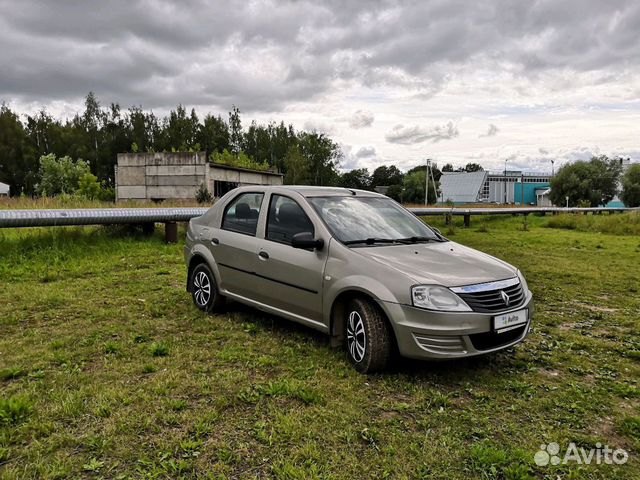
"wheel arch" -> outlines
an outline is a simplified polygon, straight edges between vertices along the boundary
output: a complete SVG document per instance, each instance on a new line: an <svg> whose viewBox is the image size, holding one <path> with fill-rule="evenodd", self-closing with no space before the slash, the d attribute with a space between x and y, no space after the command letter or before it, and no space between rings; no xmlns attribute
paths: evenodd
<svg viewBox="0 0 640 480"><path fill-rule="evenodd" d="M391 322L389 316L382 303L373 295L369 292L363 290L352 288L340 292L335 298L332 303L330 314L330 335L332 347L338 347L344 344L344 332L347 306L350 300L356 298L360 298L368 301L380 311L389 327L393 342L397 344L393 322Z"/></svg>
<svg viewBox="0 0 640 480"><path fill-rule="evenodd" d="M216 262L209 251L199 246L195 246L189 259L186 283L187 292L189 291L190 285L190 281L193 270L199 264L203 263L207 265L212 272L215 280L218 285L220 285L220 277Z"/></svg>

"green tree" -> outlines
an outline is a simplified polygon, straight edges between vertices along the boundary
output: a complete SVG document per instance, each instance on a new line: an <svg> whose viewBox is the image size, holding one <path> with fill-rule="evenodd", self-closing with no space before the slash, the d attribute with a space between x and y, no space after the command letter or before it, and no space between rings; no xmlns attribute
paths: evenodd
<svg viewBox="0 0 640 480"><path fill-rule="evenodd" d="M199 127L197 135L197 143L199 143L204 150L210 154L214 152L221 152L230 148L229 137L229 131L227 123L223 120L221 116L214 116L209 114L204 117L203 123Z"/></svg>
<svg viewBox="0 0 640 480"><path fill-rule="evenodd" d="M444 165L442 169L442 172L454 172L454 168L452 164L450 163L448 163Z"/></svg>
<svg viewBox="0 0 640 480"><path fill-rule="evenodd" d="M10 186L10 194L15 195L25 191L31 193L37 169L37 164L28 148L28 138L18 116L3 103L0 107L0 180Z"/></svg>
<svg viewBox="0 0 640 480"><path fill-rule="evenodd" d="M242 144L243 138L241 121L240 114L240 110L234 105L231 112L229 112L229 140L231 151L234 155L238 155L242 148Z"/></svg>
<svg viewBox="0 0 640 480"><path fill-rule="evenodd" d="M467 163L463 170L466 172L475 172L484 171L484 169L480 164L476 163Z"/></svg>
<svg viewBox="0 0 640 480"><path fill-rule="evenodd" d="M621 198L627 207L640 207L640 164L635 164L630 166L624 175L622 181L622 187Z"/></svg>
<svg viewBox="0 0 640 480"><path fill-rule="evenodd" d="M311 162L301 153L300 148L296 145L290 147L285 157L284 162L285 170L286 172L284 180L286 184L293 185L304 185L310 183L310 176Z"/></svg>
<svg viewBox="0 0 640 480"><path fill-rule="evenodd" d="M384 186L401 185L403 181L403 173L394 165L389 166L383 165L376 168L371 175L371 187L373 188L377 186Z"/></svg>
<svg viewBox="0 0 640 480"><path fill-rule="evenodd" d="M424 203L425 195L426 171L423 167L423 169L414 171L405 175L403 184L404 190L402 196L402 201L406 203ZM432 187L432 183L430 181L428 204L436 203L437 200L436 193ZM436 181L436 188L439 188L439 183Z"/></svg>
<svg viewBox="0 0 640 480"><path fill-rule="evenodd" d="M431 162L431 168L433 176L433 179L437 182L439 181L442 175L442 173L435 162ZM407 174L413 173L417 171L426 171L427 167L427 164L422 164L424 165L419 165L407 171Z"/></svg>
<svg viewBox="0 0 640 480"><path fill-rule="evenodd" d="M80 160L74 161L68 156L57 158L53 153L40 158L39 182L37 188L37 192L43 196L53 196L63 193L70 194L75 193L79 186L80 179L86 174L90 174L90 169L89 165L86 161Z"/></svg>
<svg viewBox="0 0 640 480"><path fill-rule="evenodd" d="M562 166L550 183L551 187L550 198L553 204L564 206L568 197L568 203L571 207L586 203L593 207L606 205L616 195L621 171L620 159L611 159L603 155L598 157L594 157L589 161L578 161Z"/></svg>
<svg viewBox="0 0 640 480"><path fill-rule="evenodd" d="M309 171L310 176L309 181L311 185L322 186L333 186L337 185L339 180L338 165L338 160L341 154L338 145L325 135L317 132L301 132L298 137L298 142L300 153L310 162Z"/></svg>
<svg viewBox="0 0 640 480"><path fill-rule="evenodd" d="M341 187L367 190L370 189L370 180L371 180L369 172L365 167L361 169L354 169L344 173L340 176L340 180L339 184Z"/></svg>

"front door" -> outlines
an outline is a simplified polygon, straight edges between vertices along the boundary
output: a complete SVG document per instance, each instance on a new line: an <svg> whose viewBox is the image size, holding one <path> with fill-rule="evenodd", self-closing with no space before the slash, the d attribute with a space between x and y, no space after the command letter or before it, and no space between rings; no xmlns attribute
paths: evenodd
<svg viewBox="0 0 640 480"><path fill-rule="evenodd" d="M327 249L317 250L293 248L290 241L295 233L308 232L315 236L315 228L309 217L295 200L287 196L272 194L270 199L264 239L259 241L258 260L256 271L262 287L259 293L264 303L316 322L322 322L322 288Z"/></svg>

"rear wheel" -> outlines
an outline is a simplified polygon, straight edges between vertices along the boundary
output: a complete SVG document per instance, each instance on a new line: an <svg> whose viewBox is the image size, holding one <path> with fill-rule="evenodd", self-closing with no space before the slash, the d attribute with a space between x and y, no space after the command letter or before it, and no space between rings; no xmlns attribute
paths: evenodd
<svg viewBox="0 0 640 480"><path fill-rule="evenodd" d="M221 309L225 302L225 297L219 294L215 278L208 265L201 263L193 269L190 279L190 290L194 304L201 310L209 312L217 311Z"/></svg>
<svg viewBox="0 0 640 480"><path fill-rule="evenodd" d="M392 337L388 323L377 305L367 299L355 298L349 302L346 310L345 329L347 356L356 370L362 373L370 373L382 370L387 366L392 352Z"/></svg>

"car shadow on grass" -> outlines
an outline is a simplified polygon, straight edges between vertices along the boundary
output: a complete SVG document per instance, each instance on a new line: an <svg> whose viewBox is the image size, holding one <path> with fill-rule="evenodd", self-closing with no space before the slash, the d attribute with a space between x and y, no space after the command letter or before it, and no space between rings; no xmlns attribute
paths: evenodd
<svg viewBox="0 0 640 480"><path fill-rule="evenodd" d="M395 353L387 369L376 375L383 376L399 376L412 377L416 379L444 380L454 378L458 381L468 381L474 383L478 380L478 373L492 373L499 375L507 371L511 374L521 370L525 370L521 360L516 359L515 348L524 348L520 345L500 351L473 357L445 360L419 360L402 357ZM252 323L265 335L275 334L283 338L294 339L312 345L317 348L328 348L330 340L329 336L310 327L273 315L234 301L228 301L224 313L241 316L242 321ZM337 347L331 349L336 359L349 364L343 347Z"/></svg>

